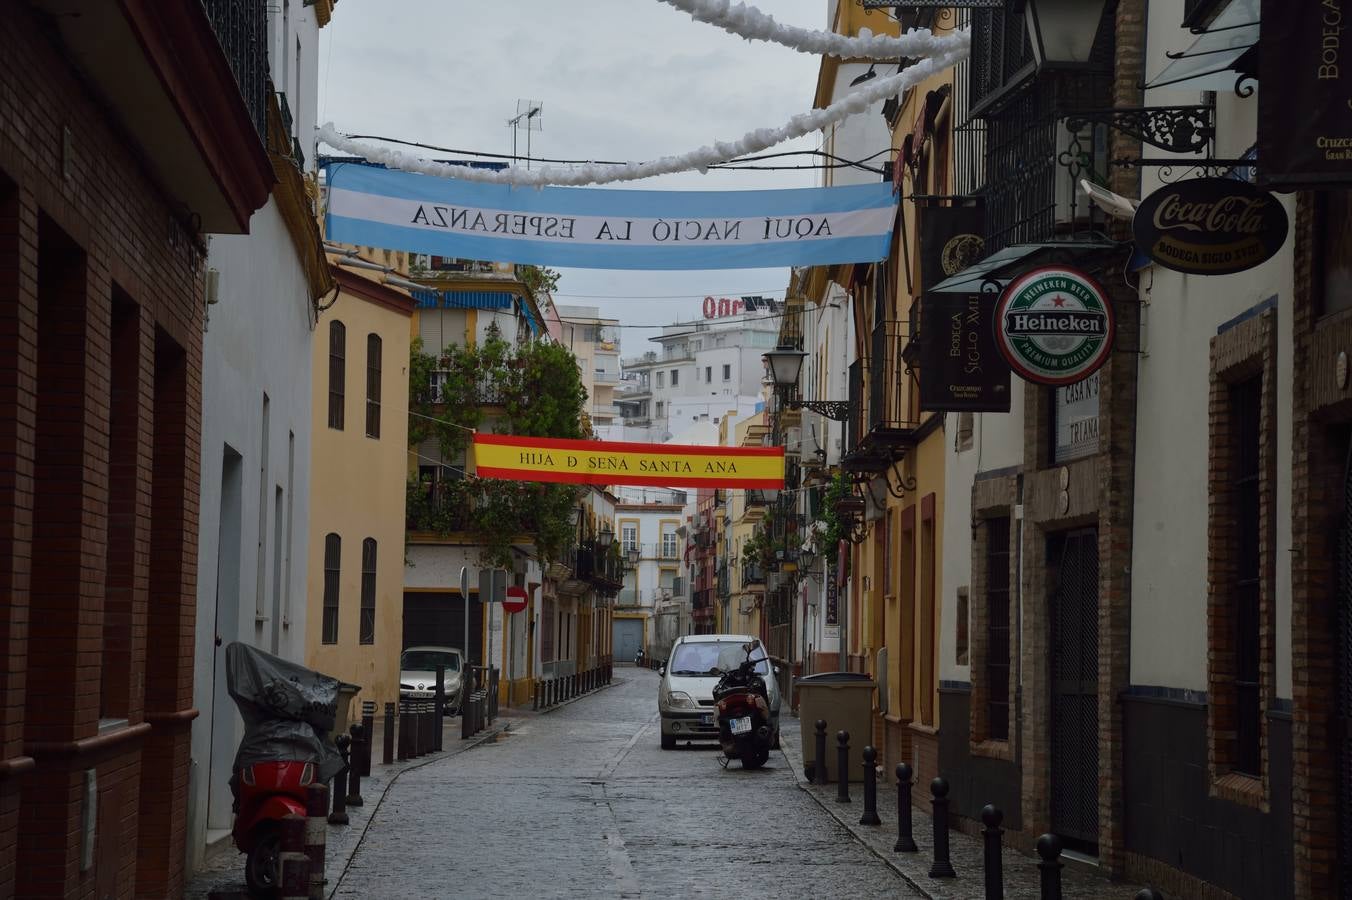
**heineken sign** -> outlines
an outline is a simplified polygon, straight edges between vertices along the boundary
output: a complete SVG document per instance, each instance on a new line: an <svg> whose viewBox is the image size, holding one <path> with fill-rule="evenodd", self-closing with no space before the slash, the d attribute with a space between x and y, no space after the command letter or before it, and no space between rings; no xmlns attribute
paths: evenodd
<svg viewBox="0 0 1352 900"><path fill-rule="evenodd" d="M1288 231L1288 217L1280 202L1270 193L1245 182L1230 178L1199 178L1164 187L1143 200L1134 217L1133 228L1136 245L1160 266L1187 274L1222 275L1244 271L1270 259L1285 243Z"/></svg>
<svg viewBox="0 0 1352 900"><path fill-rule="evenodd" d="M1103 365L1112 349L1114 326L1112 309L1102 288L1087 274L1065 267L1048 267L1033 270L1012 282L1002 295L996 310L995 326L997 345L1015 373L1029 382L1052 385L1072 384L1085 378Z"/></svg>

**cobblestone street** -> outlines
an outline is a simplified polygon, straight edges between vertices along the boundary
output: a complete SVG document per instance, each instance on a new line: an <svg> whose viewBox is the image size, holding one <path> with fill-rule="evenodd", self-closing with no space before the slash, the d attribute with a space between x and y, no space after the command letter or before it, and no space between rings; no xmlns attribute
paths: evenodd
<svg viewBox="0 0 1352 900"><path fill-rule="evenodd" d="M408 771L390 788L334 893L338 898L750 896L853 898L915 896L902 880L798 788L784 756L776 753L763 771L743 772L735 763L724 771L711 744L662 752L656 723L656 673L628 668L618 671L616 685L550 713L516 721L509 733L463 755Z"/></svg>

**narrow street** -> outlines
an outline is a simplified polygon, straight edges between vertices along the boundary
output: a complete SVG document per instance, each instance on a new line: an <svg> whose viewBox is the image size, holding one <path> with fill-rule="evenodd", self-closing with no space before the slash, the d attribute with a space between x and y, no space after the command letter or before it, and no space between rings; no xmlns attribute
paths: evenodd
<svg viewBox="0 0 1352 900"><path fill-rule="evenodd" d="M763 771L743 772L735 763L724 771L711 744L663 752L659 746L656 713L657 674L644 669L617 670L615 686L547 714L524 720L504 736L470 752L407 772L388 791L349 867L336 885L336 897L535 897L770 896L859 898L913 896L906 884L799 789L784 757L776 753Z"/></svg>

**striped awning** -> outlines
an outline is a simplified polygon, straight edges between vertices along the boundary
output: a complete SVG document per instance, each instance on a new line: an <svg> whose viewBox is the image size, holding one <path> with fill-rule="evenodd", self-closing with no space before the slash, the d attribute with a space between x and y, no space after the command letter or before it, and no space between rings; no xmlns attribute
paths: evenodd
<svg viewBox="0 0 1352 900"><path fill-rule="evenodd" d="M443 308L448 309L510 309L517 298L515 294L493 291L440 291L428 289L411 292L419 309Z"/></svg>

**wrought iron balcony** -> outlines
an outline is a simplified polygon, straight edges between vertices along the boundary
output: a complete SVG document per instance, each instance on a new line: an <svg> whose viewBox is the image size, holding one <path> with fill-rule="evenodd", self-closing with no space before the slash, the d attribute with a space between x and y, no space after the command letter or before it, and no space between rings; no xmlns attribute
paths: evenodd
<svg viewBox="0 0 1352 900"><path fill-rule="evenodd" d="M867 370L867 385L860 384L860 391L867 399L861 413L850 424L855 437L842 463L847 470L858 475L877 475L901 459L916 442L915 431L919 424L912 411L911 380L902 357L909 332L908 322L884 321L875 326L871 339ZM856 386L851 382L852 397Z"/></svg>
<svg viewBox="0 0 1352 900"><path fill-rule="evenodd" d="M756 585L763 586L766 581L765 571L759 566L754 564L747 564L742 566L742 588L745 589Z"/></svg>
<svg viewBox="0 0 1352 900"><path fill-rule="evenodd" d="M201 0L229 65L261 141L266 141L267 131L266 118L270 76L269 72L267 42L267 0Z"/></svg>

